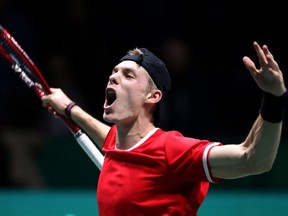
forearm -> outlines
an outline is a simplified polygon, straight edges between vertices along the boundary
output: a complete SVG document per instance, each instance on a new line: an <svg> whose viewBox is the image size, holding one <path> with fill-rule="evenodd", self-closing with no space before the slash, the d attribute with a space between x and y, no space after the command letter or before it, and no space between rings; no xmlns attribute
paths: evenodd
<svg viewBox="0 0 288 216"><path fill-rule="evenodd" d="M249 57L245 56L243 57L243 61L258 86L263 92L263 97L259 115L253 125L245 141L239 145L237 144L224 145L212 148L210 152L209 159L211 170L214 177L232 179L265 172L270 170L275 160L280 141L282 128L282 122L284 119L288 95L286 89L283 76L278 64L275 60L267 45L260 47L258 43L254 41L253 45L258 57L258 61L260 65L259 70L253 61Z"/></svg>
<svg viewBox="0 0 288 216"><path fill-rule="evenodd" d="M267 121L263 119L261 115L259 115L252 127L249 134L246 139L243 145L246 149L246 159L248 163L248 167L251 168L250 172L255 174L268 171L271 169L276 157L281 137L282 126L282 122L276 123L272 123Z"/></svg>
<svg viewBox="0 0 288 216"><path fill-rule="evenodd" d="M282 128L282 122L284 118L285 111L287 100L287 92L279 96L275 96L263 91L263 96L259 115L257 119L253 125L249 134L243 145L243 146L247 148L247 158L249 167L253 167L253 171L260 172L270 170L274 162L276 156L280 141Z"/></svg>
<svg viewBox="0 0 288 216"><path fill-rule="evenodd" d="M286 103L285 95L283 95L284 98L280 97L270 98L263 98L259 115L252 126L248 135L244 142L239 145L235 144L222 146L213 148L210 153L210 164L214 177L230 179L266 172L270 170L275 160L281 137L282 125ZM278 103L280 99L282 102Z"/></svg>
<svg viewBox="0 0 288 216"><path fill-rule="evenodd" d="M73 121L79 125L89 136L101 149L103 145L103 143L111 127L98 120L89 114L80 107L76 106L71 109L70 115Z"/></svg>

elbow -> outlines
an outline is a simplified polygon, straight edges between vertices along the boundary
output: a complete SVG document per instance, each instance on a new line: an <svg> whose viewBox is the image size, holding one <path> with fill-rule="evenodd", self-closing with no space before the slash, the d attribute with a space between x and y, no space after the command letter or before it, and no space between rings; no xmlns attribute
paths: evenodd
<svg viewBox="0 0 288 216"><path fill-rule="evenodd" d="M253 169L254 174L261 174L266 173L271 171L273 166L273 163L271 163L269 164L264 165L257 167L254 171Z"/></svg>
<svg viewBox="0 0 288 216"><path fill-rule="evenodd" d="M268 172L272 170L274 162L274 160L269 163L268 162L264 168L263 166L263 172Z"/></svg>
<svg viewBox="0 0 288 216"><path fill-rule="evenodd" d="M271 171L273 167L274 162L274 158L273 160L269 159L260 159L256 157L252 156L253 157L247 157L246 160L246 170L249 175L254 175L266 173Z"/></svg>
<svg viewBox="0 0 288 216"><path fill-rule="evenodd" d="M268 165L261 165L249 164L251 165L247 165L246 169L247 167L246 171L248 175L256 175L265 173L270 172L272 168L272 164Z"/></svg>

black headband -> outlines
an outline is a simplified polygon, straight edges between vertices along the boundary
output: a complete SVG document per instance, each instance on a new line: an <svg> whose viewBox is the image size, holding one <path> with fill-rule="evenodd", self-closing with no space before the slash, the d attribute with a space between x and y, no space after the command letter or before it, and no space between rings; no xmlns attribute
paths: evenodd
<svg viewBox="0 0 288 216"><path fill-rule="evenodd" d="M138 55L126 54L125 56L120 59L120 61L129 60L133 61L145 68L158 88L162 91L164 97L164 95L166 95L169 90L171 86L171 81L169 73L165 65L162 60L160 60L157 56L147 49L145 48L140 48L140 50L144 53L140 55Z"/></svg>

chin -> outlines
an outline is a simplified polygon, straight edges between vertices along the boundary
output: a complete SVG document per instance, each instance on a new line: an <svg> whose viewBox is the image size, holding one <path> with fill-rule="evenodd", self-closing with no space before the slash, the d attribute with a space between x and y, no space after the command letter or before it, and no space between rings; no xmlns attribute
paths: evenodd
<svg viewBox="0 0 288 216"><path fill-rule="evenodd" d="M104 113L103 116L104 121L108 122L109 123L115 123L115 121L114 121L110 118L108 117L110 116Z"/></svg>

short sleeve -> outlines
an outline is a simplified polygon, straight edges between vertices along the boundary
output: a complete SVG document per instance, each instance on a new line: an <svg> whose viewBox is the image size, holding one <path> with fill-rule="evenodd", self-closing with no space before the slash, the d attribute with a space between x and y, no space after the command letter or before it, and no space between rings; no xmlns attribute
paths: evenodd
<svg viewBox="0 0 288 216"><path fill-rule="evenodd" d="M208 159L211 148L217 145L223 145L218 142L213 142L206 140L202 140L193 138L185 137L180 133L175 131L171 131L166 133L165 144L166 157L168 165L173 173L182 177L189 181L195 181L193 182L202 181L207 181L212 182L219 181L211 176L210 167L208 163Z"/></svg>

